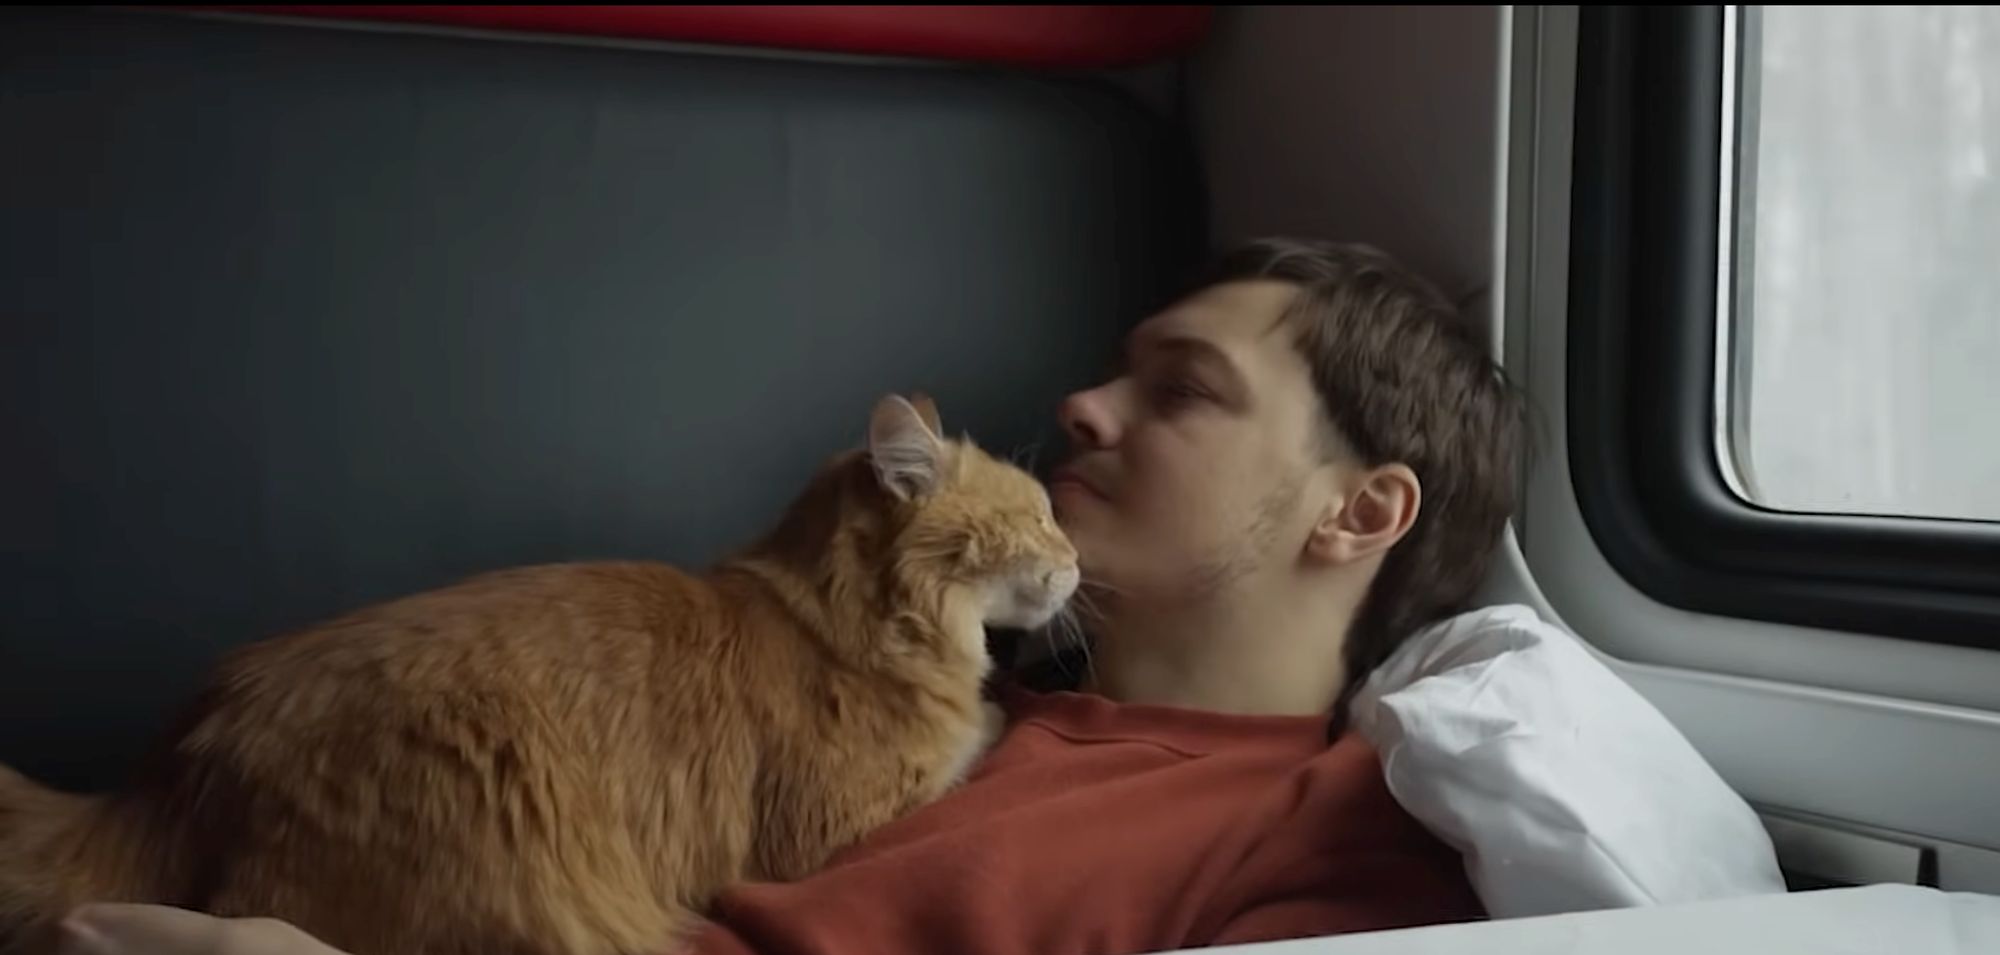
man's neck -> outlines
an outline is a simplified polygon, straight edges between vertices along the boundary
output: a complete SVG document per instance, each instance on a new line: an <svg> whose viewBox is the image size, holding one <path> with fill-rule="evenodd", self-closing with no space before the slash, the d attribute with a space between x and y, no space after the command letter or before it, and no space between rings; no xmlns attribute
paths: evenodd
<svg viewBox="0 0 2000 955"><path fill-rule="evenodd" d="M1143 610L1114 603L1106 607L1106 617L1095 627L1091 664L1083 689L1121 701L1245 715L1312 715L1329 712L1344 682L1343 650L1355 603L1334 587L1294 588L1291 593L1269 592L1275 588L1239 588L1189 604Z"/></svg>

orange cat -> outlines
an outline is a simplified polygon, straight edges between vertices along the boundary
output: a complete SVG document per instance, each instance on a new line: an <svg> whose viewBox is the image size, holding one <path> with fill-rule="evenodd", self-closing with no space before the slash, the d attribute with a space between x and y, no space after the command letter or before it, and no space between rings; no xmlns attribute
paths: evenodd
<svg viewBox="0 0 2000 955"><path fill-rule="evenodd" d="M1046 496L1032 477L965 442L944 440L928 402L888 397L874 409L865 453L848 452L824 468L764 541L701 578L650 563L559 564L499 572L369 609L235 652L128 793L90 798L55 793L0 769L0 937L37 951L62 913L85 900L159 901L225 914L278 916L355 955L652 955L670 950L677 932L731 881L799 878L863 834L952 787L991 738L979 692L988 668L983 626L1037 627L1059 611L1078 582L1074 551L1052 521Z"/></svg>

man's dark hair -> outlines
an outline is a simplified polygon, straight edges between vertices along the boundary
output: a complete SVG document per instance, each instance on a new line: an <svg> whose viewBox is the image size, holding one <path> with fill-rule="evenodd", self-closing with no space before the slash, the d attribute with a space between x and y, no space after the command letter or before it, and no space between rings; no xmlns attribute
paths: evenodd
<svg viewBox="0 0 2000 955"><path fill-rule="evenodd" d="M1337 734L1354 691L1414 630L1464 609L1486 571L1492 553L1515 507L1526 427L1523 398L1506 378L1482 339L1436 287L1376 249L1362 245L1266 238L1228 252L1205 277L1204 286L1247 280L1277 280L1300 290L1284 317L1310 372L1327 426L1328 454L1345 448L1369 466L1400 462L1413 470L1422 486L1419 515L1406 535L1389 551L1358 612L1345 650L1346 684L1335 715Z"/></svg>

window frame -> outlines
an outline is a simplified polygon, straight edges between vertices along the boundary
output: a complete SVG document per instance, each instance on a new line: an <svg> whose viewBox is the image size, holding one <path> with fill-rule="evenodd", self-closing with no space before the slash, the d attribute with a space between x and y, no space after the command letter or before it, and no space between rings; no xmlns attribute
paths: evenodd
<svg viewBox="0 0 2000 955"><path fill-rule="evenodd" d="M1718 257L1727 250L1746 249L1741 196L1725 211L1724 195L1738 193L1733 154L1745 111L1726 103L1725 67L1740 80L1743 45L1728 43L1738 17L1729 7L1584 7L1580 9L1570 245L1567 408L1569 465L1585 524L1612 567L1634 587L1668 606L1711 614L2000 650L2000 523L1783 512L1755 505L1735 489L1725 385L1735 356L1717 309L1735 299L1735 264Z"/></svg>

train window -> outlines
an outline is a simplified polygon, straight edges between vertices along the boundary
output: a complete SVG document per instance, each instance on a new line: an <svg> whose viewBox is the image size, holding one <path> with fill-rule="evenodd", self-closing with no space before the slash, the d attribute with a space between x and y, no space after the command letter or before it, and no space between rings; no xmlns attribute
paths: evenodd
<svg viewBox="0 0 2000 955"><path fill-rule="evenodd" d="M2000 520L2000 443L1990 416L2000 401L2000 217L2000 9L1977 6L1772 6L1739 12L1735 133L1734 217L1733 286L1720 313L1724 348L1718 419L1724 470L1737 494L1768 509L1835 514Z"/></svg>
<svg viewBox="0 0 2000 955"><path fill-rule="evenodd" d="M2000 649L2000 450L1990 419L2000 391L2000 217L2000 16L1981 10L1605 6L1580 8L1570 209L1565 409L1569 469L1584 522L1608 562L1634 587L1667 605L1710 614Z"/></svg>

